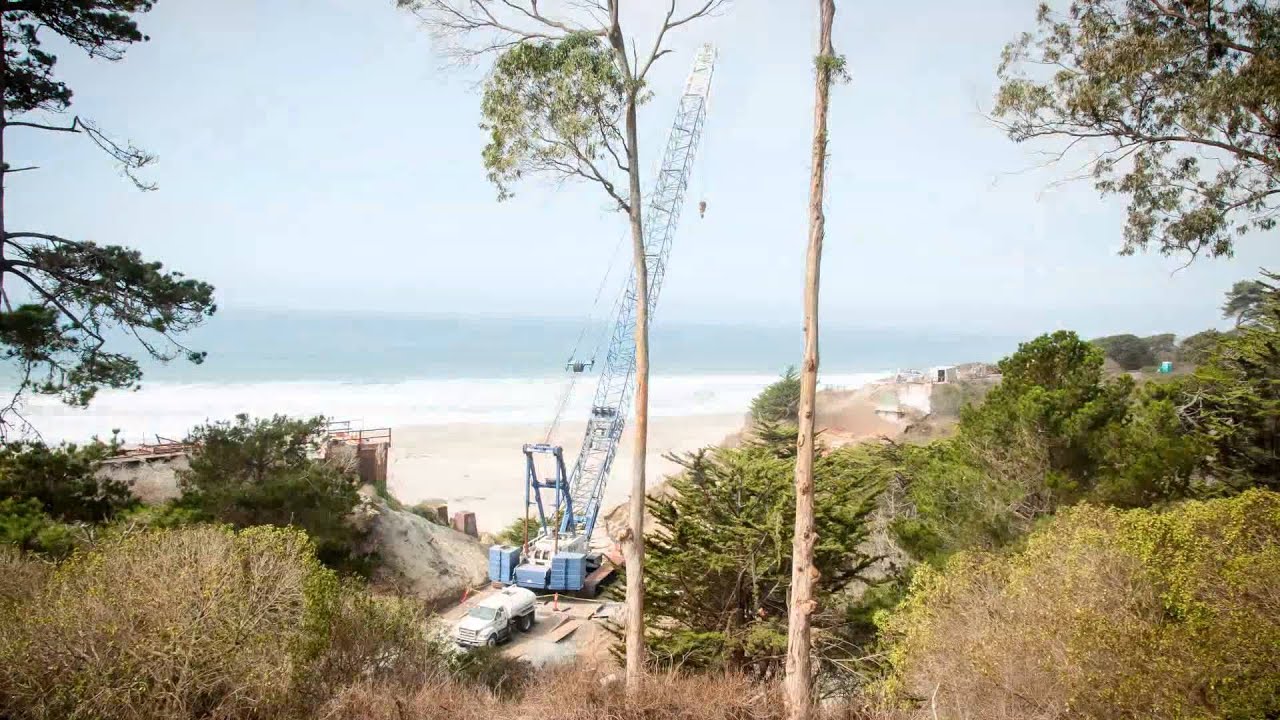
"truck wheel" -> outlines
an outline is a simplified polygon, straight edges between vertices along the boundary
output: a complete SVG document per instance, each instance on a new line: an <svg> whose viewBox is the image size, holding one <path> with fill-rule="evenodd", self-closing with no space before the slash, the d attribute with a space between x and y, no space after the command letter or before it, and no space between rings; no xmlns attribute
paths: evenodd
<svg viewBox="0 0 1280 720"><path fill-rule="evenodd" d="M518 621L518 627L521 632L528 632L532 627L534 620L533 613L528 614L520 617Z"/></svg>
<svg viewBox="0 0 1280 720"><path fill-rule="evenodd" d="M497 638L496 633L489 636L486 640L485 644L489 647L495 647L497 643Z"/></svg>

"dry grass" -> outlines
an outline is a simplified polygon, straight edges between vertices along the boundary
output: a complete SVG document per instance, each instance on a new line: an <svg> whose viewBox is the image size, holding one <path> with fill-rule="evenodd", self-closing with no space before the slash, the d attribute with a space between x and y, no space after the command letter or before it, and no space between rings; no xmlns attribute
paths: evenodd
<svg viewBox="0 0 1280 720"><path fill-rule="evenodd" d="M108 720L311 717L310 710L346 685L359 680L421 676L437 656L422 631L423 616L415 605L392 598L371 597L359 584L343 584L317 561L311 544L300 531L262 527L237 532L209 525L174 530L135 532L103 541L92 552L73 557L46 578L47 566L12 555L0 555L0 592L6 600L0 604L0 717L32 719L82 717Z"/></svg>
<svg viewBox="0 0 1280 720"><path fill-rule="evenodd" d="M52 569L52 565L44 562L28 558L11 545L0 545L0 614L30 599L44 584Z"/></svg>
<svg viewBox="0 0 1280 720"><path fill-rule="evenodd" d="M115 718L249 717L273 712L285 703L295 667L292 654L301 643L307 606L307 587L319 570L304 535L265 529L236 535L210 526L179 531L140 534L107 542L96 551L67 561L27 603L18 622L6 625L0 644L0 715L35 718L91 717Z"/></svg>
<svg viewBox="0 0 1280 720"><path fill-rule="evenodd" d="M650 677L637 697L628 699L619 683L602 681L602 673L582 666L545 669L537 673L517 699L503 700L484 690L439 678L410 689L366 684L352 687L339 694L318 716L326 720L423 720L439 718L454 720L700 720L779 720L785 716L782 696L777 685L756 683L738 675L663 675ZM825 720L852 720L872 717L847 706L824 708L821 717Z"/></svg>

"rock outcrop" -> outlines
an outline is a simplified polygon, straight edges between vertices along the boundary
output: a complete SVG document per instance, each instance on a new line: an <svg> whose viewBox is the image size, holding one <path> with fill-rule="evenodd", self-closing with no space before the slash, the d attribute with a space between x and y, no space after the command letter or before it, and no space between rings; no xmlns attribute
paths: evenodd
<svg viewBox="0 0 1280 720"><path fill-rule="evenodd" d="M487 548L474 538L428 520L409 511L393 509L367 487L362 491L367 499L359 520L368 530L369 550L377 553L379 561L374 577L375 582L417 596L429 605L442 605L458 601L465 591L487 581Z"/></svg>

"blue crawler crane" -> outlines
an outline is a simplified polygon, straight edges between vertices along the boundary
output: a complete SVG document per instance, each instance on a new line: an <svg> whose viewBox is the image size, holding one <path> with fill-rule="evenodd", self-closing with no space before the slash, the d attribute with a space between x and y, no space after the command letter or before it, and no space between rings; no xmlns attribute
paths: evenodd
<svg viewBox="0 0 1280 720"><path fill-rule="evenodd" d="M591 552L590 541L598 517L609 472L622 437L634 387L635 367L636 282L633 271L618 303L581 448L571 471L567 472L562 447L546 443L524 444L526 519L535 507L539 531L521 547L496 545L489 550L489 576L492 581L538 590L594 594L596 583L608 573L600 554ZM645 213L644 245L649 281L647 302L651 318L662 286L671 246L685 201L692 166L702 134L716 54L711 44L699 49L683 93ZM590 364L572 363L568 370L579 373L594 368L594 359ZM539 468L550 464L550 476L540 475Z"/></svg>

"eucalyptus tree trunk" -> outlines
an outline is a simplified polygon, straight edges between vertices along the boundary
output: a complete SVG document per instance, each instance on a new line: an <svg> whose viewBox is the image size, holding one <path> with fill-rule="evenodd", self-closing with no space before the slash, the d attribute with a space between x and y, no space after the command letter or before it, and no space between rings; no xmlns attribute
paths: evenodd
<svg viewBox="0 0 1280 720"><path fill-rule="evenodd" d="M816 537L814 514L814 481L813 477L816 391L819 360L819 297L821 256L825 225L823 212L829 92L835 61L831 38L834 13L834 0L819 0L820 16L819 52L815 70L816 79L809 210L810 220L804 293L804 354L802 366L795 478L796 505L786 664L785 692L788 720L809 720L812 711L811 616L816 606L813 589L819 572L812 562Z"/></svg>
<svg viewBox="0 0 1280 720"><path fill-rule="evenodd" d="M644 244L640 184L638 173L639 162L636 147L636 111L634 100L627 109L628 162L631 168L630 191L630 222L633 244L633 260L636 276L635 379L636 384L634 402L635 411L632 480L629 508L629 551L626 558L626 687L629 694L639 690L644 668L645 645L644 624L644 521L646 490L646 466L649 396L649 322L647 261Z"/></svg>

